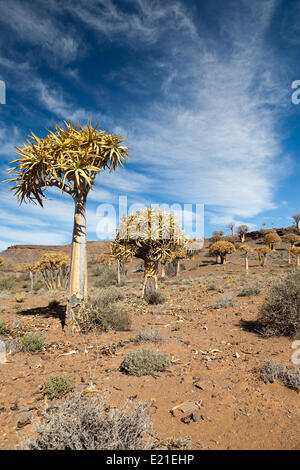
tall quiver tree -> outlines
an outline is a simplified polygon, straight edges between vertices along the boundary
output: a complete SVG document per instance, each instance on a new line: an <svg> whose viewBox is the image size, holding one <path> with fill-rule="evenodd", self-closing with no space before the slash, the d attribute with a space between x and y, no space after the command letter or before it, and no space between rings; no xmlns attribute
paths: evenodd
<svg viewBox="0 0 300 470"><path fill-rule="evenodd" d="M142 297L158 289L157 283L158 265L164 261L173 259L173 254L178 250L186 247L188 241L183 232L177 220L172 214L154 209L140 209L138 212L122 219L114 241L112 243L112 253L115 258L124 261L134 257L144 260L145 274L142 293Z"/></svg>
<svg viewBox="0 0 300 470"><path fill-rule="evenodd" d="M71 262L66 319L66 331L73 332L80 330L78 319L83 313L85 301L87 297L87 268L86 245L86 203L88 194L95 184L95 179L98 173L107 169L114 171L124 164L128 158L127 147L122 145L123 140L121 136L117 136L98 129L98 124L94 128L89 121L85 127L65 122L65 127L61 128L55 123L55 132L49 131L45 138L39 138L32 133L23 148L17 148L19 158L10 163L14 166L8 171L13 173L12 178L6 181L15 184L12 188L19 202L35 202L43 207L43 201L46 197L46 191L51 187L55 187L68 194L73 198L75 204Z"/></svg>

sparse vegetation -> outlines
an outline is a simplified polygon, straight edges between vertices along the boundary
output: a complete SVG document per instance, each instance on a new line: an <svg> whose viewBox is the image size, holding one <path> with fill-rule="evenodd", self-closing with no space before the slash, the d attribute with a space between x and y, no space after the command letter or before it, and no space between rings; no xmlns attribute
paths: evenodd
<svg viewBox="0 0 300 470"><path fill-rule="evenodd" d="M26 352L33 352L40 351L44 346L44 335L39 332L30 332L25 334L22 340L22 350Z"/></svg>
<svg viewBox="0 0 300 470"><path fill-rule="evenodd" d="M75 383L74 379L70 376L66 375L55 375L50 377L49 377L45 383L43 394L51 400L55 398L60 398L70 392L74 390Z"/></svg>
<svg viewBox="0 0 300 470"><path fill-rule="evenodd" d="M169 356L166 353L157 351L150 349L139 349L134 351L128 352L119 369L129 375L134 375L139 377L145 375L151 375L157 372L161 372L165 370L170 364Z"/></svg>
<svg viewBox="0 0 300 470"><path fill-rule="evenodd" d="M127 405L119 409L113 408L107 405L105 397L92 396L86 397L77 394L64 400L51 412L43 412L43 417L36 427L38 437L26 442L23 448L33 450L144 450L152 447L152 439L149 434L152 430L152 425L148 413L148 404L139 402L133 406Z"/></svg>

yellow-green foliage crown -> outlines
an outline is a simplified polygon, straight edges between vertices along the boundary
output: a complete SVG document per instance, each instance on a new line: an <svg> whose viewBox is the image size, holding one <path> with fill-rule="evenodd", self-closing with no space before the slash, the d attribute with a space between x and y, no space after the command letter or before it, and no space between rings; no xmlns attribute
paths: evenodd
<svg viewBox="0 0 300 470"><path fill-rule="evenodd" d="M162 262L168 259L172 259L175 253L183 252L180 250L185 250L188 240L185 236L177 220L172 214L154 209L140 209L138 212L127 217L123 217L114 241L112 243L112 252L113 256L121 261L124 261L134 256L143 260L160 261Z"/></svg>
<svg viewBox="0 0 300 470"><path fill-rule="evenodd" d="M12 189L20 202L36 201L42 206L42 200L46 197L45 190L50 186L55 186L72 195L81 194L86 194L93 185L97 173L106 169L114 170L123 165L128 157L127 151L128 147L121 145L123 140L121 136L115 136L92 126L90 122L84 127L65 122L65 129L55 125L55 132L49 131L45 138L39 138L32 132L26 144L21 148L17 148L17 154L21 157L9 163L15 165L8 171L13 173L13 177L7 181L15 184Z"/></svg>
<svg viewBox="0 0 300 470"><path fill-rule="evenodd" d="M225 241L220 241L213 243L209 249L209 254L212 256L223 256L227 254L230 254L236 251L235 247L231 242Z"/></svg>

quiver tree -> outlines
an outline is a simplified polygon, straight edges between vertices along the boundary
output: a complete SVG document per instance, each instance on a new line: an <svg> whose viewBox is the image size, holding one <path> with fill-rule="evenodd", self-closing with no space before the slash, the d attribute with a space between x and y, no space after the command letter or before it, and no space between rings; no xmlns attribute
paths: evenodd
<svg viewBox="0 0 300 470"><path fill-rule="evenodd" d="M284 240L288 245L289 243L290 247L294 247L295 243L299 241L300 239L299 235L293 233L289 233L285 235L284 236Z"/></svg>
<svg viewBox="0 0 300 470"><path fill-rule="evenodd" d="M243 244L239 246L239 250L244 254L245 262L245 268L247 274L248 272L248 259L249 253L252 253L253 251L252 247L246 244Z"/></svg>
<svg viewBox="0 0 300 470"><path fill-rule="evenodd" d="M296 258L296 265L299 266L300 266L300 247L292 247L288 249L290 250L289 251L290 255Z"/></svg>
<svg viewBox="0 0 300 470"><path fill-rule="evenodd" d="M172 257L172 263L175 269L175 274L177 277L180 273L181 267L181 260L186 258L186 256L187 256L185 247L181 247L183 248L179 248L174 251Z"/></svg>
<svg viewBox="0 0 300 470"><path fill-rule="evenodd" d="M49 290L63 288L63 289L67 287L67 282L69 277L70 263L70 257L63 253L57 252L59 253L47 253L43 255L39 262L34 265L34 270L41 274L46 286Z"/></svg>
<svg viewBox="0 0 300 470"><path fill-rule="evenodd" d="M275 232L270 232L265 235L264 240L265 244L273 251L275 251L275 247L274 249L275 244L277 244L281 243L281 239L279 235Z"/></svg>
<svg viewBox="0 0 300 470"><path fill-rule="evenodd" d="M114 241L112 243L112 254L118 259L122 259L124 262L132 257L142 259L144 263L144 280L142 294L143 298L157 289L157 284L158 264L168 260L172 261L174 252L178 250L186 248L187 240L177 220L172 214L154 209L140 209L138 212L122 219Z"/></svg>
<svg viewBox="0 0 300 470"><path fill-rule="evenodd" d="M237 227L237 232L240 238L240 240L243 244L245 241L247 231L248 233L249 227L247 225L241 225Z"/></svg>
<svg viewBox="0 0 300 470"><path fill-rule="evenodd" d="M296 224L297 229L299 230L300 228L300 213L295 213L297 214L294 214L291 216L294 220Z"/></svg>
<svg viewBox="0 0 300 470"><path fill-rule="evenodd" d="M239 236L235 234L231 235L228 235L224 237L224 241L227 241L235 245L238 244L238 243L240 240Z"/></svg>
<svg viewBox="0 0 300 470"><path fill-rule="evenodd" d="M222 238L224 234L224 231L220 230L215 230L217 231L213 231L213 237L218 237Z"/></svg>
<svg viewBox="0 0 300 470"><path fill-rule="evenodd" d="M38 269L36 268L36 264L26 264L24 267L24 271L27 272L28 272L30 279L31 286L31 290L33 290L35 279L38 272Z"/></svg>
<svg viewBox="0 0 300 470"><path fill-rule="evenodd" d="M234 235L234 231L235 223L233 222L229 222L231 223L228 223L227 227L230 231L231 229L231 234Z"/></svg>
<svg viewBox="0 0 300 470"><path fill-rule="evenodd" d="M7 181L14 183L14 190L19 202L36 202L42 206L48 189L52 187L56 187L73 198L75 207L71 262L66 320L67 330L74 332L80 330L78 319L83 314L85 301L87 297L87 267L86 244L86 203L88 194L95 184L95 179L98 173L107 169L113 171L123 165L128 157L127 148L122 145L122 137L107 133L92 126L90 122L84 127L65 122L65 129L55 125L55 132L49 131L45 138L38 138L32 132L27 143L21 148L17 148L20 158L10 163L14 165L9 171L13 173L13 177Z"/></svg>
<svg viewBox="0 0 300 470"><path fill-rule="evenodd" d="M196 240L197 239L192 239L188 241L186 248L186 254L187 258L191 259L202 251L204 243L204 239L200 239Z"/></svg>
<svg viewBox="0 0 300 470"><path fill-rule="evenodd" d="M221 260L221 264L226 264L227 260L227 255L232 253L236 251L235 246L231 243L227 241L218 241L216 242L210 246L209 250L209 254L216 257L216 262L217 264L219 259Z"/></svg>
<svg viewBox="0 0 300 470"><path fill-rule="evenodd" d="M0 266L3 266L4 264L4 259L1 255L0 257Z"/></svg>
<svg viewBox="0 0 300 470"><path fill-rule="evenodd" d="M265 266L266 261L267 257L268 254L271 253L272 250L267 246L264 246L263 244L263 246L255 248L255 250L258 254L259 259L261 266Z"/></svg>

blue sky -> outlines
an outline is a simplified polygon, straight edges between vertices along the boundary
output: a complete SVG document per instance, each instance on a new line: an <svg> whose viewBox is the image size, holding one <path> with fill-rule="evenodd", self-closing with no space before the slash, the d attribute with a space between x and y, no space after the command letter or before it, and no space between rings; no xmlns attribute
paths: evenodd
<svg viewBox="0 0 300 470"><path fill-rule="evenodd" d="M101 174L97 179L97 188L90 196L88 207L88 240L97 240L96 227L99 222L99 203L117 203L119 196L128 196L128 204L173 203L205 204L205 235L224 228L231 220L259 229L264 222L269 226L291 226L290 214L300 211L299 190L300 106L292 103L292 81L300 79L300 2L272 0L181 0L176 1L128 0L46 0L0 0L0 79L6 83L6 104L0 105L0 178L5 179L8 162L15 157L14 146L22 145L31 129L39 136L45 135L45 130L66 119L84 124L89 118L105 130L126 136L131 149L131 162L118 174ZM31 204L19 207L6 183L0 182L0 251L13 243L58 244L71 242L73 215L73 200L52 190L43 210Z"/></svg>

